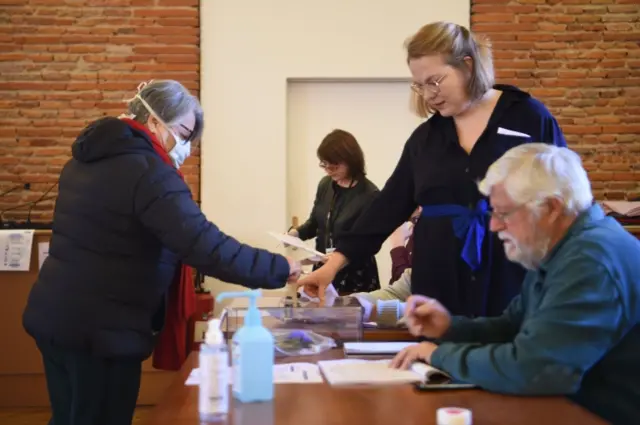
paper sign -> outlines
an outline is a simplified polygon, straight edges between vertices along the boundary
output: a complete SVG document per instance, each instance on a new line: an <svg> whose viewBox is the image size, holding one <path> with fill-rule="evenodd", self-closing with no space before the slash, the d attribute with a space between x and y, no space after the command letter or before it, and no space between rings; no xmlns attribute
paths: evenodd
<svg viewBox="0 0 640 425"><path fill-rule="evenodd" d="M25 230L0 230L0 271L29 271L30 265L34 229L27 229Z"/></svg>

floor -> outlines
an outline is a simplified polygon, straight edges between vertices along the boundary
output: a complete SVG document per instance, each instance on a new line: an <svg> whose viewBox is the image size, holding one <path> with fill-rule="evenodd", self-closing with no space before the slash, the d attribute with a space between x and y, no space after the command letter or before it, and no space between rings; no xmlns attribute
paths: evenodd
<svg viewBox="0 0 640 425"><path fill-rule="evenodd" d="M49 409L36 408L6 409L0 408L0 424L5 425L47 425L50 417ZM136 411L133 423L135 425L140 425L150 410L150 407L139 407Z"/></svg>

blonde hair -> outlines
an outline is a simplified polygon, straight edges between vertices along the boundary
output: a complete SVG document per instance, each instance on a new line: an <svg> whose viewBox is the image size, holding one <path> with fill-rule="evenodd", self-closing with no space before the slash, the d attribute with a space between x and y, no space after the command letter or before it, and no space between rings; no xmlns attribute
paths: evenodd
<svg viewBox="0 0 640 425"><path fill-rule="evenodd" d="M468 69L465 61L467 57L472 59L472 68L466 91L470 100L477 100L486 94L493 86L495 82L491 44L488 39L475 35L466 28L457 24L439 21L425 25L416 33L404 42L407 53L407 62L427 56L439 54L443 55L447 64L466 73ZM434 112L421 95L412 91L412 111L424 119Z"/></svg>

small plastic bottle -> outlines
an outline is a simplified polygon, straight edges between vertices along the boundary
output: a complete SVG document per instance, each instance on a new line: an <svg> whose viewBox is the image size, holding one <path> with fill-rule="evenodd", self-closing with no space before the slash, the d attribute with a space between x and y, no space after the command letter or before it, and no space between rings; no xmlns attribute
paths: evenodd
<svg viewBox="0 0 640 425"><path fill-rule="evenodd" d="M213 423L226 420L229 410L229 355L228 348L221 330L220 329L220 319L211 319L208 324L208 328L205 337L205 342L201 344L199 356L199 372L200 376L199 397L199 411L201 423Z"/></svg>

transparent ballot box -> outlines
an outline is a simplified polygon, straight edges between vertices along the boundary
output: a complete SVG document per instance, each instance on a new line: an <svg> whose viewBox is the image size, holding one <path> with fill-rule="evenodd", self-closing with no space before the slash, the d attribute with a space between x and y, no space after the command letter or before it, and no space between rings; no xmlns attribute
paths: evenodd
<svg viewBox="0 0 640 425"><path fill-rule="evenodd" d="M343 342L354 341L361 341L363 337L363 308L356 302L346 301L330 307L321 307L311 304L306 304L279 297L265 297L258 299L257 303L262 319L263 326L271 330L306 330L333 339L340 348ZM221 318L221 327L227 338L231 338L237 329L243 325L249 301L245 299L236 299L223 310Z"/></svg>

